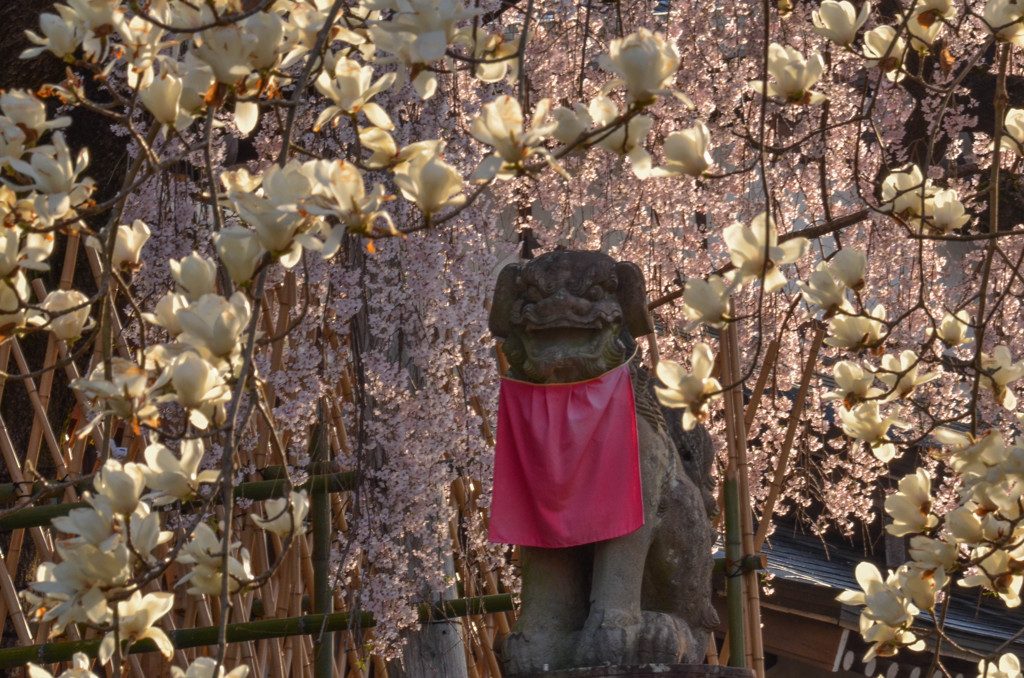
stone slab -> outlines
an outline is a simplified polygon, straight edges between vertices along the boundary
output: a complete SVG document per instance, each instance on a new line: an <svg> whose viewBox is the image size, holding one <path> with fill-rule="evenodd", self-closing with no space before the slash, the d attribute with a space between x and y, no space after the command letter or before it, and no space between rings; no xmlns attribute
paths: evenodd
<svg viewBox="0 0 1024 678"><path fill-rule="evenodd" d="M646 665L619 667L613 666L580 668L518 675L516 678L753 678L756 673L751 669L718 665L648 664Z"/></svg>

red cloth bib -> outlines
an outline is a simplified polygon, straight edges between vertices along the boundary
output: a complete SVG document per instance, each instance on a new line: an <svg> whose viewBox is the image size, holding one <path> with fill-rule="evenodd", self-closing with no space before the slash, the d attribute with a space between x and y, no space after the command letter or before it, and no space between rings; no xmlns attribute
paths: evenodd
<svg viewBox="0 0 1024 678"><path fill-rule="evenodd" d="M568 547L609 539L633 532L644 523L634 396L628 362L592 380L565 384L535 384L504 378L501 382L493 490L489 534L489 541L550 548Z"/></svg>

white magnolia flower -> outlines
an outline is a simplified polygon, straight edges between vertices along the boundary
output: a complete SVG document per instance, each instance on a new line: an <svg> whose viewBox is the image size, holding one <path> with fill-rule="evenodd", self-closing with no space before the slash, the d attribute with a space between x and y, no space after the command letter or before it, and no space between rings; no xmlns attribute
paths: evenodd
<svg viewBox="0 0 1024 678"><path fill-rule="evenodd" d="M825 338L824 343L828 345L857 351L876 347L884 336L886 312L883 305L878 304L870 312L868 317L843 315L833 318L830 322L832 336Z"/></svg>
<svg viewBox="0 0 1024 678"><path fill-rule="evenodd" d="M936 602L936 593L942 589L945 582L945 573L939 572L926 571L909 563L897 568L898 586L917 608L930 611L934 609Z"/></svg>
<svg viewBox="0 0 1024 678"><path fill-rule="evenodd" d="M846 0L837 1L833 0L823 0L818 11L812 13L813 30L818 34L840 46L847 46L853 43L860 28L865 24L871 9L871 2L864 2L858 14L852 4Z"/></svg>
<svg viewBox="0 0 1024 678"><path fill-rule="evenodd" d="M1015 395L1008 385L1024 376L1024 362L1013 363L1009 349L1004 345L998 345L991 354L982 353L981 358L982 373L980 377L981 381L981 386L992 391L995 401L1009 410L1015 410L1017 401Z"/></svg>
<svg viewBox="0 0 1024 678"><path fill-rule="evenodd" d="M946 313L934 333L946 346L952 348L973 341L973 338L966 336L970 328L970 318L965 308L954 314ZM932 329L929 327L928 333L932 334Z"/></svg>
<svg viewBox="0 0 1024 678"><path fill-rule="evenodd" d="M141 502L135 511L128 516L128 532L132 545L133 555L136 555L148 564L153 564L156 558L153 553L157 546L167 542L174 536L172 532L160 530L160 514L152 512L147 504Z"/></svg>
<svg viewBox="0 0 1024 678"><path fill-rule="evenodd" d="M892 81L901 81L905 76L901 69L905 55L906 47L905 41L899 36L894 28L885 24L867 32L864 36L864 48L868 68L877 66L882 69L888 79Z"/></svg>
<svg viewBox="0 0 1024 678"><path fill-rule="evenodd" d="M481 61L475 64L474 73L476 78L485 83L498 83L508 75L510 80L514 80L518 72L518 60L514 58L518 51L519 39L515 37L509 38L500 33L489 33L478 26L476 30L476 41L473 47L474 58ZM473 39L471 30L469 39Z"/></svg>
<svg viewBox="0 0 1024 678"><path fill-rule="evenodd" d="M523 116L518 99L507 95L499 97L483 106L479 115L471 121L470 132L475 139L494 148L496 152L486 158L474 174L475 179L486 181L496 176L502 179L511 178L522 166L523 161L532 155L537 154L550 158L550 154L542 146L544 139L554 131L558 123L547 121L549 102L546 98L537 103L530 131L523 131Z"/></svg>
<svg viewBox="0 0 1024 678"><path fill-rule="evenodd" d="M664 149L667 165L653 169L650 175L655 177L684 175L695 176L700 176L710 167L713 161L709 151L710 141L710 135L707 127L702 121L698 121L692 128L670 133L664 142Z"/></svg>
<svg viewBox="0 0 1024 678"><path fill-rule="evenodd" d="M92 661L85 653L77 652L73 654L72 663L72 667L62 672L57 678L98 678L97 674L88 669ZM49 672L35 664L31 663L27 665L29 678L53 678L53 675Z"/></svg>
<svg viewBox="0 0 1024 678"><path fill-rule="evenodd" d="M73 509L66 515L53 518L51 523L58 531L75 536L61 540L64 545L71 547L86 544L105 551L111 550L123 538L113 506L107 497L101 496L90 496L87 507Z"/></svg>
<svg viewBox="0 0 1024 678"><path fill-rule="evenodd" d="M707 281L696 278L687 279L684 289L684 313L691 321L688 330L693 328L701 323L705 323L713 327L722 328L729 320L729 299L731 288L721 276L712 274Z"/></svg>
<svg viewBox="0 0 1024 678"><path fill-rule="evenodd" d="M937 574L942 573L946 574L951 573L957 568L958 550L957 545L922 535L911 536L908 552L914 567Z"/></svg>
<svg viewBox="0 0 1024 678"><path fill-rule="evenodd" d="M25 304L30 296L29 283L23 271L17 270L14 274L0 280L0 338L8 336L14 328L24 327L29 317L28 310Z"/></svg>
<svg viewBox="0 0 1024 678"><path fill-rule="evenodd" d="M245 28L240 22L207 29L194 35L195 55L209 66L218 82L227 85L234 85L247 76L253 69L252 62L253 52L258 45L256 36L246 32Z"/></svg>
<svg viewBox="0 0 1024 678"><path fill-rule="evenodd" d="M900 649L907 648L918 653L925 648L925 641L916 637L913 632L903 627L897 628L881 623L875 623L863 613L860 619L860 632L866 643L872 644L864 656L863 661L870 662L875 656L891 657L896 656Z"/></svg>
<svg viewBox="0 0 1024 678"><path fill-rule="evenodd" d="M765 83L759 80L749 81L750 87L765 96L777 97L788 103L811 105L822 103L827 97L810 89L822 76L824 69L824 62L820 54L815 50L808 60L791 46L772 43L769 47L768 73L776 80L772 83Z"/></svg>
<svg viewBox="0 0 1024 678"><path fill-rule="evenodd" d="M814 311L823 311L825 319L831 318L840 309L848 313L853 311L846 297L846 287L841 281L837 281L832 275L830 266L826 262L821 262L810 276L807 282L798 282L804 300L811 306Z"/></svg>
<svg viewBox="0 0 1024 678"><path fill-rule="evenodd" d="M30 322L43 326L60 339L69 342L73 342L80 338L83 332L93 325L89 316L90 307L88 297L76 290L58 290L49 292L40 306L44 313L33 317Z"/></svg>
<svg viewBox="0 0 1024 678"><path fill-rule="evenodd" d="M651 159L649 153L644 149L643 144L649 134L653 121L649 116L637 116L607 132L602 132L594 137L593 143L606 150L619 156L626 156L630 158L633 172L640 179L646 178L651 173ZM618 107L609 97L599 96L592 100L588 108L588 115L595 125L599 127L610 125L620 114Z"/></svg>
<svg viewBox="0 0 1024 678"><path fill-rule="evenodd" d="M216 263L194 252L180 260L169 259L169 266L179 292L183 293L189 300L193 302L208 294L214 294L216 290Z"/></svg>
<svg viewBox="0 0 1024 678"><path fill-rule="evenodd" d="M462 192L462 177L456 169L441 158L440 154L444 146L443 142L437 142L432 145L419 146L406 156L406 152L410 147L402 150L403 160L395 169L395 182L406 199L415 203L427 218L448 206L456 207L465 203L467 197Z"/></svg>
<svg viewBox="0 0 1024 678"><path fill-rule="evenodd" d="M938 373L918 374L920 360L915 352L911 350L904 350L898 358L892 355L883 355L881 362L881 369L877 371L877 376L887 387L890 392L886 399L890 401L909 396L917 386L931 381L938 378Z"/></svg>
<svg viewBox="0 0 1024 678"><path fill-rule="evenodd" d="M967 587L982 586L996 593L1007 607L1017 607L1021 605L1020 591L1024 578L1020 561L1012 557L1006 550L990 545L984 545L972 550L971 559L978 561L978 567L973 573L963 577L957 582L959 586Z"/></svg>
<svg viewBox="0 0 1024 678"><path fill-rule="evenodd" d="M181 66L182 82L182 89L180 97L180 107L182 111L192 115L202 112L205 107L205 96L215 84L216 80L212 68L202 61L190 50L186 54Z"/></svg>
<svg viewBox="0 0 1024 678"><path fill-rule="evenodd" d="M118 632L116 638L113 630L105 635L98 650L98 659L101 664L107 663L114 654L116 640L127 641L131 644L145 639L151 640L165 657L170 657L174 652L174 645L163 630L154 626L155 622L170 611L174 603L174 594L166 592L149 593L144 596L137 589L129 599L118 602Z"/></svg>
<svg viewBox="0 0 1024 678"><path fill-rule="evenodd" d="M391 135L386 131L376 127L368 127L359 129L360 143L365 150L371 151L371 157L364 161L364 165L370 168L380 168L388 165L395 161L399 153L396 143Z"/></svg>
<svg viewBox="0 0 1024 678"><path fill-rule="evenodd" d="M82 32L77 16L71 7L60 4L55 5L58 15L46 13L40 14L39 19L42 36L30 30L24 31L28 40L37 46L24 50L19 57L25 59L37 56L44 51L48 51L58 58L63 60L72 56L82 40Z"/></svg>
<svg viewBox="0 0 1024 678"><path fill-rule="evenodd" d="M873 372L864 370L859 364L844 360L836 363L833 368L833 374L837 389L826 394L822 399L829 400L839 400L847 409L857 403L880 396L884 391L873 386L875 379Z"/></svg>
<svg viewBox="0 0 1024 678"><path fill-rule="evenodd" d="M693 104L687 97L670 89L674 77L680 62L680 57L674 46L660 34L641 28L640 30L624 38L612 40L609 46L609 52L601 55L598 60L602 67L618 75L621 79L606 86L605 90L621 81L626 85L630 100L641 104L651 103L658 95L670 94L675 95L692 108Z"/></svg>
<svg viewBox="0 0 1024 678"><path fill-rule="evenodd" d="M373 82L374 68L369 65L361 65L355 61L341 56L335 61L333 69L322 70L315 83L317 89L334 103L319 114L314 127L315 131L342 114L355 117L359 112L363 112L374 126L385 130L393 130L394 126L384 109L377 103L370 101L376 94L392 86L397 76L395 72L388 72Z"/></svg>
<svg viewBox="0 0 1024 678"><path fill-rule="evenodd" d="M34 95L26 90L13 89L0 92L0 112L18 127L29 133L29 142L33 141L39 138L45 131L68 126L71 121L69 117L64 116L47 121L46 107L44 103Z"/></svg>
<svg viewBox="0 0 1024 678"><path fill-rule="evenodd" d="M849 247L845 247L835 254L829 262L830 269L835 278L851 289L858 290L863 289L866 264L866 257L863 252Z"/></svg>
<svg viewBox="0 0 1024 678"><path fill-rule="evenodd" d="M866 606L861 614L874 622L893 628L909 627L919 611L913 603L903 595L898 585L898 576L892 571L884 581L876 566L868 562L860 562L855 570L855 576L863 592L846 591L837 596L838 601L849 604Z"/></svg>
<svg viewBox="0 0 1024 678"><path fill-rule="evenodd" d="M895 415L883 417L879 411L879 404L876 400L856 404L852 408L840 407L838 412L841 420L844 433L850 437L868 444L873 454L883 462L891 461L896 455L895 446L887 436L889 429L893 426L900 428L906 428L907 424L897 419Z"/></svg>
<svg viewBox="0 0 1024 678"><path fill-rule="evenodd" d="M97 474L94 480L94 487L99 496L106 498L113 510L119 514L128 514L135 510L142 492L145 486L145 479L140 465L130 462L123 465L115 459L108 458Z"/></svg>
<svg viewBox="0 0 1024 678"><path fill-rule="evenodd" d="M997 662L987 660L983 660L978 663L979 678L1021 678L1022 674L1021 666L1019 658L1015 655L1011 653L1006 653L1001 656Z"/></svg>
<svg viewBox="0 0 1024 678"><path fill-rule="evenodd" d="M941 235L947 235L962 227L970 220L970 216L965 213L965 208L958 198L957 192L951 188L937 191L930 199L930 216L921 222Z"/></svg>
<svg viewBox="0 0 1024 678"><path fill-rule="evenodd" d="M259 527L283 538L293 535L297 536L306 532L303 523L309 508L309 500L305 490L291 492L288 498L267 499L264 503L264 509L267 517L263 518L254 514L249 515L254 523Z"/></svg>
<svg viewBox="0 0 1024 678"><path fill-rule="evenodd" d="M388 199L381 184L376 184L370 193L366 192L362 170L344 160L321 160L308 163L303 168L313 180L314 194L303 202L303 209L310 214L335 217L341 224L334 226L323 243L305 238L301 239L303 245L312 249L319 249L324 259L333 256L340 247L345 233L356 233L371 236L393 235L397 233L390 216L383 208L384 202ZM377 225L383 220L384 226Z"/></svg>
<svg viewBox="0 0 1024 678"><path fill-rule="evenodd" d="M907 22L907 29L911 37L911 47L921 52L926 52L930 49L943 25L943 20L947 21L953 18L956 13L951 0L917 0L911 17Z"/></svg>
<svg viewBox="0 0 1024 678"><path fill-rule="evenodd" d="M296 237L313 226L314 221L298 207L298 201L314 192L314 182L302 163L292 159L283 167L275 164L264 173L259 190L253 192L237 185L239 173L224 177L223 182L228 189L228 199L237 213L252 227L259 238L260 244L269 252L277 257L287 269L297 264L301 256L302 248Z"/></svg>
<svg viewBox="0 0 1024 678"><path fill-rule="evenodd" d="M556 124L552 136L558 141L565 144L571 143L590 130L593 122L588 108L581 103L575 103L573 110L562 107L558 107L551 112Z"/></svg>
<svg viewBox="0 0 1024 678"><path fill-rule="evenodd" d="M182 330L176 314L180 309L185 308L189 305L189 299L183 294L175 292L168 292L163 295L154 308L155 313L143 313L143 318L148 322L165 328L172 337L176 337Z"/></svg>
<svg viewBox="0 0 1024 678"><path fill-rule="evenodd" d="M175 667L171 667L171 678L247 678L250 668L246 665L242 665L225 674L225 669L222 665L218 667L216 659L209 657L199 657L185 670Z"/></svg>
<svg viewBox="0 0 1024 678"><path fill-rule="evenodd" d="M266 249L262 246L257 235L252 231L242 226L235 225L223 229L213 234L213 239L220 259L234 284L240 286L245 286L249 284L258 266L266 253Z"/></svg>
<svg viewBox="0 0 1024 678"><path fill-rule="evenodd" d="M655 386L655 392L660 403L669 408L683 408L682 425L685 430L692 430L699 421L703 421L709 414L709 407L712 399L721 397L721 383L711 376L714 361L709 346L699 342L694 348L691 358L692 372L686 372L682 366L672 360L660 360L655 371L659 379L665 386Z"/></svg>
<svg viewBox="0 0 1024 678"><path fill-rule="evenodd" d="M395 55L406 64L427 64L443 57L448 45L454 41L458 23L479 14L480 10L466 7L461 0L369 0L363 4L367 10L378 10L390 14L390 19L375 21L371 27L371 39L378 47Z"/></svg>
<svg viewBox="0 0 1024 678"><path fill-rule="evenodd" d="M888 174L881 186L882 202L881 209L899 216L912 218L930 215L931 211L931 201L936 192L930 180L925 180L918 166L913 164L902 167L899 171Z"/></svg>
<svg viewBox="0 0 1024 678"><path fill-rule="evenodd" d="M202 595L217 596L221 595L223 582L222 559L223 544L215 531L204 523L199 523L193 533L191 541L183 547L176 560L180 563L194 566L190 572L179 580L175 586L190 583L187 592L193 595ZM239 549L239 558L229 555L228 564L229 593L235 593L252 579L248 552L244 549ZM240 542L232 542L229 546L229 551L238 548Z"/></svg>
<svg viewBox="0 0 1024 678"><path fill-rule="evenodd" d="M130 423L137 434L141 425L153 425L159 420L158 403L153 396L155 391L161 388L169 377L162 376L150 382L148 373L140 366L129 360L114 356L111 360L112 380L105 379L105 366L101 363L96 366L88 379L79 379L72 382L72 388L80 391L84 397L90 399L96 416L82 431L87 432L98 422L100 417L105 414L112 414Z"/></svg>
<svg viewBox="0 0 1024 678"><path fill-rule="evenodd" d="M133 270L140 267L141 251L151 234L149 227L141 220L135 219L131 227L123 224L118 226L112 260L113 267L119 269L128 268Z"/></svg>
<svg viewBox="0 0 1024 678"><path fill-rule="evenodd" d="M769 293L776 291L786 284L786 279L779 269L780 265L796 262L806 251L809 242L804 238L793 238L779 245L774 220L761 213L752 220L749 227L737 222L724 229L723 236L729 249L731 261L737 270L736 282L741 283L755 279L762 279L765 291Z"/></svg>
<svg viewBox="0 0 1024 678"><path fill-rule="evenodd" d="M985 5L983 17L987 29L1002 41L1011 42L1019 46L1024 43L1024 6L1015 0L988 0Z"/></svg>
<svg viewBox="0 0 1024 678"><path fill-rule="evenodd" d="M153 115L158 123L172 127L180 131L188 127L192 121L192 116L180 106L185 85L184 79L166 68L146 86L140 88L139 96L143 104Z"/></svg>
<svg viewBox="0 0 1024 678"><path fill-rule="evenodd" d="M899 482L897 491L886 498L884 506L886 513L894 520L885 529L894 536L901 537L906 535L927 532L938 525L938 517L931 512L932 500L930 493L930 477L924 469L918 468L913 475L904 476Z"/></svg>
<svg viewBox="0 0 1024 678"><path fill-rule="evenodd" d="M217 294L206 294L189 306L178 311L177 317L183 331L178 340L207 352L212 357L229 358L240 353L241 336L249 322L251 315L250 301L242 292L236 292L229 300Z"/></svg>
<svg viewBox="0 0 1024 678"><path fill-rule="evenodd" d="M1012 151L1018 155L1024 155L1024 109L1011 109L1006 112L1003 134L1000 138L1001 147Z"/></svg>
<svg viewBox="0 0 1024 678"><path fill-rule="evenodd" d="M154 491L152 497L154 505L161 505L177 501L188 501L197 495L200 484L216 482L220 473L215 470L198 471L204 452L203 439L184 439L180 445L180 461L169 448L159 443L148 445L145 451L146 465L141 468L146 480L146 484Z"/></svg>
<svg viewBox="0 0 1024 678"><path fill-rule="evenodd" d="M12 158L7 161L10 167L22 175L31 183L19 185L19 189L38 191L39 195L35 200L34 208L36 212L45 213L58 218L68 214L71 209L84 203L92 192L94 184L88 177L79 182L78 177L87 168L89 156L87 149L82 149L74 159L62 133L58 132L53 134L53 144L40 146L30 149L30 158L28 162Z"/></svg>
<svg viewBox="0 0 1024 678"><path fill-rule="evenodd" d="M171 384L175 391L176 400L186 409L191 410L190 419L198 428L205 429L211 420L220 423L223 419L223 406L230 398L230 389L221 376L218 370L197 353L192 351L185 351L174 359L169 366Z"/></svg>

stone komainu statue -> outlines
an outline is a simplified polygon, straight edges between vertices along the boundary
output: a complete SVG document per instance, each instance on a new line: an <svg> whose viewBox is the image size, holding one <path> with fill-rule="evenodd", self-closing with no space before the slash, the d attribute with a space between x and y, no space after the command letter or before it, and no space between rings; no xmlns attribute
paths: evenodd
<svg viewBox="0 0 1024 678"><path fill-rule="evenodd" d="M713 454L710 437L702 427L684 433L677 412L664 411L656 401L649 373L634 359L627 368L634 387L643 526L623 536L565 548L522 547L522 604L520 617L502 652L509 675L586 666L703 662L710 631L719 622L711 604L713 530L709 516L714 509L710 476ZM631 359L636 347L635 338L652 332L642 274L634 264L616 261L597 251L555 251L521 265L509 265L500 272L490 316L490 331L504 341L503 350L511 366L507 377L532 384L573 383L593 379Z"/></svg>

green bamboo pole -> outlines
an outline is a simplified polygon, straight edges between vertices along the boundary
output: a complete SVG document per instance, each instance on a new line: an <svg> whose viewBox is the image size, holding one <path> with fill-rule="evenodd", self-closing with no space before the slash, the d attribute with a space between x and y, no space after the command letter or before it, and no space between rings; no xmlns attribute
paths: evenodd
<svg viewBox="0 0 1024 678"><path fill-rule="evenodd" d="M28 507L0 517L0 530L8 530L47 526L53 518L66 515L73 509L87 507L87 502L72 502ZM297 489L305 489L315 496L327 493L347 491L355 488L355 472L314 475L309 481L299 485ZM288 486L286 479L282 477L275 479L249 482L238 485L234 490L235 498L262 500L284 496Z"/></svg>
<svg viewBox="0 0 1024 678"><path fill-rule="evenodd" d="M313 591L313 612L319 614L329 614L333 612L333 598L330 583L330 566L329 559L334 528L331 495L325 492L313 493L311 504ZM329 444L324 403L322 397L318 406L318 424L313 433L311 461L313 474L323 474L329 470ZM314 636L314 678L334 678L334 634L326 630Z"/></svg>
<svg viewBox="0 0 1024 678"><path fill-rule="evenodd" d="M377 623L370 613L361 613L356 624L347 612L317 614L286 618L227 624L227 642L232 643L319 633L321 631L345 631L354 628L366 629ZM22 647L0 649L0 670L22 666L29 662L44 664L71 660L75 653L80 652L95 658L101 639L51 643ZM433 620L513 610L511 594L498 594L483 597L445 601L433 604L420 604L417 608L419 620L425 623ZM219 626L170 631L168 635L176 650L217 644ZM156 645L147 639L134 644L128 650L129 654L145 653L157 651Z"/></svg>
<svg viewBox="0 0 1024 678"><path fill-rule="evenodd" d="M745 633L744 610L741 569L735 565L745 560L742 551L738 485L736 479L727 475L724 484L724 494L726 533L726 580L728 615L729 657L728 666L744 667L745 663Z"/></svg>

